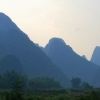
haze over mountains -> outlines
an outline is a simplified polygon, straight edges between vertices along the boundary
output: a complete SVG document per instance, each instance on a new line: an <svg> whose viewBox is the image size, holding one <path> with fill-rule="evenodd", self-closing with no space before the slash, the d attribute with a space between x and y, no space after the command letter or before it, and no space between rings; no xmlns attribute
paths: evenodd
<svg viewBox="0 0 100 100"><path fill-rule="evenodd" d="M60 38L54 38L50 39L48 44L44 47L46 48L41 47L40 48L38 44L34 44L23 31L20 30L17 26L8 16L3 13L0 13L0 60L1 58L0 67L0 74L6 71L7 70L13 70L12 66L14 66L14 69L17 71L21 71L19 72L28 74L29 77L48 77L53 78L61 83L61 85L65 87L69 87L71 86L71 82L69 81L73 78L71 77L77 77L82 79L82 81L89 82L89 83L94 85L95 86L100 86L99 84L100 78L98 78L98 84L96 84L94 79L99 75L96 75L97 70L100 68L98 65L94 64L96 60L91 60L91 62L87 60L86 60L85 56L80 56L76 53L74 52L72 48L68 45ZM97 51L99 52L99 48ZM98 52L97 55L99 54ZM12 60L15 59L14 61Z"/></svg>
<svg viewBox="0 0 100 100"><path fill-rule="evenodd" d="M95 64L99 65L100 66L100 48L99 46L96 46L94 50L90 61L94 63ZM95 74L94 78L93 79L93 85L97 87L100 87L100 68L99 67Z"/></svg>
<svg viewBox="0 0 100 100"><path fill-rule="evenodd" d="M98 46L96 46L94 50L90 61L100 66L100 47Z"/></svg>
<svg viewBox="0 0 100 100"><path fill-rule="evenodd" d="M70 81L58 67L54 64L53 63L49 57L39 48L29 39L27 35L18 28L16 24L14 24L10 18L6 15L2 13L0 13L0 26L1 24L0 31L0 59L4 58L6 55L11 54L18 58L20 60L21 64L23 67L23 69L24 73L28 74L29 77L50 77L55 79L59 81L63 85L61 86L69 87L70 85Z"/></svg>
<svg viewBox="0 0 100 100"><path fill-rule="evenodd" d="M100 67L88 61L74 52L72 48L68 45L66 45L64 41L59 38L52 38L49 42L45 47L43 51L49 56L52 60L66 75L67 76L71 79L73 77L78 77L82 79L82 81L88 82L92 84L92 80L96 71L97 71L97 68Z"/></svg>

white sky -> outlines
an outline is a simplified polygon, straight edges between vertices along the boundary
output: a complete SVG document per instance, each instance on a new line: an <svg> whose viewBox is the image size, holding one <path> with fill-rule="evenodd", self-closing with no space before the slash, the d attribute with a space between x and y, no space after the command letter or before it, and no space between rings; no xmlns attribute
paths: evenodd
<svg viewBox="0 0 100 100"><path fill-rule="evenodd" d="M0 0L0 12L2 12L6 14L18 25L20 29L26 33L31 39L33 42L38 43L43 46L47 43L50 38L55 37L60 37L64 39L66 43L72 47L74 51L80 55L86 55L87 58L90 59L95 46L100 46L100 4L100 0Z"/></svg>

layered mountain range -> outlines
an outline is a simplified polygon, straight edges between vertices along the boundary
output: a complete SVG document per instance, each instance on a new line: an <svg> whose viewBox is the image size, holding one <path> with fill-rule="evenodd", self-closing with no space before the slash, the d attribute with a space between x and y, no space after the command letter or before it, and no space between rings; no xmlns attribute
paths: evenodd
<svg viewBox="0 0 100 100"><path fill-rule="evenodd" d="M66 44L62 39L58 38L52 38L49 42L45 47L43 50L48 56L48 58L49 56L51 60L52 58L53 63L57 65L64 73L64 75L65 73L67 77L68 75L68 78L72 79L72 77L77 77L82 79L82 81L89 82L91 84L92 84L93 78L95 73L99 67L100 66L98 66L91 62L85 59L74 52L72 48L68 45L66 45Z"/></svg>
<svg viewBox="0 0 100 100"><path fill-rule="evenodd" d="M0 13L0 59L1 59L8 55L9 54L13 55L17 58L18 58L23 68L23 72L27 74L30 77L48 77L53 78L61 83L61 85L65 87L69 87L71 84L70 85L70 81L67 77L52 61L44 52L31 41L25 33L20 30L17 26L8 16L3 13ZM22 69L21 67L20 71Z"/></svg>
<svg viewBox="0 0 100 100"><path fill-rule="evenodd" d="M100 66L100 47L98 46L96 46L94 50L91 58L90 61L94 63L95 64ZM95 74L94 78L93 79L93 85L96 87L100 87L100 67L99 67Z"/></svg>
<svg viewBox="0 0 100 100"><path fill-rule="evenodd" d="M48 77L53 78L58 81L60 82L63 87L71 87L71 81L70 81L73 77L77 77L82 79L80 80L90 83L91 85L98 86L96 87L100 86L100 78L98 77L100 72L100 67L97 65L100 65L99 58L99 50L100 48L98 46L94 52L96 51L98 53L93 54L92 57L91 62L87 60L85 56L80 56L76 53L74 52L72 48L68 45L60 38L54 38L50 39L47 45L43 48L44 47L39 47L39 45L32 42L26 34L22 31L18 27L8 16L3 13L0 13L0 74L4 73L6 71L15 70L22 73L26 73L30 78L35 77Z"/></svg>
<svg viewBox="0 0 100 100"><path fill-rule="evenodd" d="M96 46L94 50L90 61L100 66L100 47L98 46Z"/></svg>

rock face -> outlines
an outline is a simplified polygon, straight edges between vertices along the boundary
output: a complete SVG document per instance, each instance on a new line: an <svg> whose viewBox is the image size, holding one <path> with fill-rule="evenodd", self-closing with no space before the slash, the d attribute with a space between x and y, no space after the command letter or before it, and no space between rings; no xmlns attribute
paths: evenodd
<svg viewBox="0 0 100 100"><path fill-rule="evenodd" d="M23 69L24 73L28 74L29 77L47 77L54 78L56 80L60 81L61 85L65 87L69 87L70 86L70 82L68 78L65 75L51 60L44 52L31 41L25 33L20 30L14 22L12 22L12 20L6 15L2 13L0 13L0 59L1 59L6 56L6 55L11 54L18 58L20 60L21 64L23 67Z"/></svg>
<svg viewBox="0 0 100 100"><path fill-rule="evenodd" d="M66 75L67 77L68 75L68 78L72 79L72 77L77 77L83 79L81 80L87 82L91 83L92 81L93 76L95 71L97 70L98 66L84 59L73 51L73 49L69 46L65 44L66 43L61 41L64 41L58 38L52 38L46 46L45 45L44 51L52 60Z"/></svg>
<svg viewBox="0 0 100 100"><path fill-rule="evenodd" d="M99 65L100 67L100 47L98 45L94 50L90 61L94 63L95 64Z"/></svg>

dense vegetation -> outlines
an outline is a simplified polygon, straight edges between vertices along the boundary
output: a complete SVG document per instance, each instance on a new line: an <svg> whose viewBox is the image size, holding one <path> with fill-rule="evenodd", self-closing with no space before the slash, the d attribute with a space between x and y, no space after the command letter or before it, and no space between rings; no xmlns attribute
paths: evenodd
<svg viewBox="0 0 100 100"><path fill-rule="evenodd" d="M8 90L0 92L0 100L100 100L100 89L96 89L84 90L75 90L73 91L72 89L66 90L62 89L58 90L60 89L55 90L57 89L49 90L38 90L28 91L30 90L23 91L23 89L21 87L21 83L19 82L18 81L10 91L6 91Z"/></svg>
<svg viewBox="0 0 100 100"><path fill-rule="evenodd" d="M90 83L93 79L94 81L94 86L99 86L99 83L100 84L98 75L100 71L97 72L96 76L94 75L97 70L100 67L84 59L74 52L70 46L66 45L64 41L60 39L55 38L50 40L52 43L47 44L45 48L42 48L42 50L33 43L26 34L21 31L17 26L9 17L2 13L0 13L0 20L1 24L0 29L0 100L100 100L100 89L95 89L87 83L88 82ZM72 89L66 89L66 88L71 87L71 83L72 85ZM70 82L70 79L73 75L75 78L73 78ZM28 75L19 74L21 73L25 73ZM86 81L86 82L82 82L81 79L84 81ZM43 77L47 76L47 78ZM68 76L69 78L66 77Z"/></svg>
<svg viewBox="0 0 100 100"><path fill-rule="evenodd" d="M38 89L48 89L57 88L61 88L61 85L59 84L60 83L51 78L42 78L38 77L40 78L35 78L29 79L27 75L22 75L14 70L12 71L8 71L6 72L1 75L0 76L0 89L6 90L11 89L12 89L12 86L17 82L21 82L22 86L23 89L27 89L31 90Z"/></svg>
<svg viewBox="0 0 100 100"><path fill-rule="evenodd" d="M22 75L19 73L13 70L12 72L8 71L0 76L0 100L100 100L100 89L93 89L88 83L84 82L82 83L80 78L72 78L71 83L72 81L72 89L66 89L62 88L58 81L53 80L55 79L47 78L35 78L29 79L27 75Z"/></svg>

